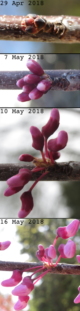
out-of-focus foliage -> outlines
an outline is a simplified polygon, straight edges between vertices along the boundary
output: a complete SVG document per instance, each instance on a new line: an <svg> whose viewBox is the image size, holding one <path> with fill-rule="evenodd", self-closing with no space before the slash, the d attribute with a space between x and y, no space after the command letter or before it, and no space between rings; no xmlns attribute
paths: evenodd
<svg viewBox="0 0 80 311"><path fill-rule="evenodd" d="M55 310L60 311L68 310L71 311L78 311L79 309L79 304L76 306L73 302L74 298L77 296L78 292L77 287L79 286L80 280L80 276L68 275L54 275L48 274L42 279L42 283L38 286L34 286L36 287L32 293L33 295L33 299L29 301L30 311L35 311L43 309L43 310L47 311L50 309L51 311ZM29 220L25 220L24 224L22 227L18 227L17 229L17 233L19 236L19 241L22 245L22 253L26 253L31 256L30 257L30 261L35 261L39 262L35 255L36 252L38 248L38 244L43 244L44 247L48 247L51 243L52 244L56 236L56 230L59 226L63 226L68 225L69 221L65 219L44 219L43 224L41 224L37 225L37 220L34 221L34 224L29 224ZM76 245L76 254L80 254L80 229L76 234L76 235L71 239L75 241ZM77 264L76 255L74 258L65 260L66 259L61 259L60 262L64 262L73 264ZM57 256L59 256L58 249L59 244L63 243L65 244L67 240L63 240L59 237L56 244Z"/></svg>
<svg viewBox="0 0 80 311"><path fill-rule="evenodd" d="M13 309L14 305L14 304L12 300L12 296L11 295L3 296L1 293L0 295L0 311L14 311L14 307Z"/></svg>

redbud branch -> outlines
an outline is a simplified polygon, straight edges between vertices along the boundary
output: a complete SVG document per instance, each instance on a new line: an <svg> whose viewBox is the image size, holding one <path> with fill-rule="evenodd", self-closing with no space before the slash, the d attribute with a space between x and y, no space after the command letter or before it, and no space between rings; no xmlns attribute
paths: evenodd
<svg viewBox="0 0 80 311"><path fill-rule="evenodd" d="M42 180L47 181L56 181L54 180L61 181L71 181L69 180L76 181L80 181L80 162L77 162L72 161L68 162L56 163L48 167L48 171L47 175L42 178ZM29 163L28 165L28 163L25 165L17 164L13 164L9 163L11 164L0 164L0 181L5 181L12 176L18 174L19 170L22 168L27 168L30 170L32 170L34 167L34 165ZM43 171L43 170L39 172L32 172L31 180L34 181L42 175ZM45 165L44 169L47 170L46 165Z"/></svg>
<svg viewBox="0 0 80 311"><path fill-rule="evenodd" d="M80 19L79 17L65 16L64 15L60 16L41 16L34 14L29 15L25 16L5 16L7 15L0 16L0 40L6 40L27 41L36 41L41 42L41 41L45 42L56 43L56 42L61 43L76 43L80 42ZM33 21L32 23L28 23L30 15L32 17Z"/></svg>
<svg viewBox="0 0 80 311"><path fill-rule="evenodd" d="M44 266L45 265L41 262L37 263L38 262L32 263L28 263L12 262L0 261L0 271L12 271L18 269L24 271L26 271L26 269L30 269L31 267L31 272L34 271L33 272L37 271L34 269L39 269L37 268L41 265L43 268ZM76 265L68 264L60 263L62 264L57 264L56 268L54 265L50 266L50 269L49 266L45 267L44 270L45 271L49 270L49 273L54 274L60 274L67 275L65 274L69 275L68 274L80 275L80 265ZM33 269L32 268L33 266ZM30 270L29 271L30 273Z"/></svg>
<svg viewBox="0 0 80 311"><path fill-rule="evenodd" d="M51 89L54 90L74 91L80 90L80 70L73 70L69 69L71 70L47 70L43 71L49 76L52 81ZM10 72L4 71L0 71L0 89L19 89L17 85L16 84L17 80L21 79L22 78L30 73L29 71L8 71Z"/></svg>

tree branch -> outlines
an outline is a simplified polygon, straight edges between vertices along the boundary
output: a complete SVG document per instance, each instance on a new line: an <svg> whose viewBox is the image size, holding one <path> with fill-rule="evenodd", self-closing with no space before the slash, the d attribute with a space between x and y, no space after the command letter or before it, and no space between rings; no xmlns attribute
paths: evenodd
<svg viewBox="0 0 80 311"><path fill-rule="evenodd" d="M26 16L5 16L7 15L0 16L0 40L7 40L28 41L37 41L50 42L57 43L55 42L62 43L76 43L80 42L80 19L79 17L65 16L64 15L60 16L41 16L34 14L30 14ZM30 21L30 16L33 20L33 22Z"/></svg>
<svg viewBox="0 0 80 311"><path fill-rule="evenodd" d="M80 162L77 162L71 161L69 162L55 163L54 165L50 166L47 168L48 172L49 173L40 180L49 181L80 181ZM27 168L31 170L35 167L33 164L20 165L18 164L0 164L0 179L1 181L5 181L12 176L18 174L20 168ZM37 179L43 172L43 170L41 171L32 173L31 181L32 179L32 181ZM46 169L45 167L44 169Z"/></svg>
<svg viewBox="0 0 80 311"><path fill-rule="evenodd" d="M0 261L0 271L12 271L17 269L26 271L26 270L31 268L32 269L28 271L31 272L35 271L36 268L37 270L40 265L43 267L44 266L42 262L36 263L38 262L32 263L28 263L12 262ZM50 267L50 273L53 274L71 275L71 274L74 275L80 275L80 265L76 265L68 264L60 263L62 264L57 264L57 265L55 268L54 265ZM44 271L48 270L47 269L45 266ZM48 267L49 269L49 266Z"/></svg>
<svg viewBox="0 0 80 311"><path fill-rule="evenodd" d="M45 70L45 72L48 76L49 74L50 79L52 79L52 84L51 89L54 90L74 91L80 90L80 70L73 70L69 69L71 70ZM13 71L9 72L5 71L0 71L0 89L19 89L16 84L17 80L21 79L22 78L30 73L29 71Z"/></svg>

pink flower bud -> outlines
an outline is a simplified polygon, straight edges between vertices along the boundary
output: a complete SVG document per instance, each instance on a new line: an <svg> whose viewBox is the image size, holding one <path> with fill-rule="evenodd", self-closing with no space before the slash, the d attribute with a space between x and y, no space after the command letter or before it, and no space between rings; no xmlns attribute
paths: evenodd
<svg viewBox="0 0 80 311"><path fill-rule="evenodd" d="M40 91L36 88L34 88L29 94L29 101L30 99L34 100L39 99L41 97L43 97L41 96L45 93Z"/></svg>
<svg viewBox="0 0 80 311"><path fill-rule="evenodd" d="M26 66L27 64L28 69L34 74L39 75L37 76L41 76L45 73L44 72L42 68L36 61L32 60L28 60Z"/></svg>
<svg viewBox="0 0 80 311"><path fill-rule="evenodd" d="M22 93L18 95L17 100L23 102L30 101L29 95L25 92L22 92Z"/></svg>
<svg viewBox="0 0 80 311"><path fill-rule="evenodd" d="M34 289L34 285L32 281L29 277L25 277L23 280L23 282L19 285L13 289L12 294L16 296L26 296Z"/></svg>
<svg viewBox="0 0 80 311"><path fill-rule="evenodd" d="M41 80L40 76L32 74L28 74L28 75L24 77L24 81L29 84L35 84L41 81Z"/></svg>
<svg viewBox="0 0 80 311"><path fill-rule="evenodd" d="M44 137L45 135L46 139L54 133L57 129L59 125L59 120L60 118L58 109L54 108L53 108L50 115L50 118L46 125L42 127L42 132Z"/></svg>
<svg viewBox="0 0 80 311"><path fill-rule="evenodd" d="M78 295L74 300L75 305L76 304L80 303L80 294L78 294Z"/></svg>
<svg viewBox="0 0 80 311"><path fill-rule="evenodd" d="M39 251L44 251L44 248L42 244L39 244L38 247Z"/></svg>
<svg viewBox="0 0 80 311"><path fill-rule="evenodd" d="M10 246L11 242L10 241L6 241L4 242L0 242L0 250L4 250L8 248Z"/></svg>
<svg viewBox="0 0 80 311"><path fill-rule="evenodd" d="M60 131L57 138L49 140L48 145L49 150L54 151L52 152L57 152L57 151L62 149L65 148L66 145L68 140L68 136L67 132L63 131Z"/></svg>
<svg viewBox="0 0 80 311"><path fill-rule="evenodd" d="M25 85L24 78L20 79L19 79L16 84L19 88L21 88Z"/></svg>
<svg viewBox="0 0 80 311"><path fill-rule="evenodd" d="M26 191L28 192L24 192L21 196L20 198L22 202L22 204L21 209L18 214L18 217L23 218L27 216L31 211L33 207L33 199L32 195L30 191Z"/></svg>
<svg viewBox="0 0 80 311"><path fill-rule="evenodd" d="M39 84L38 82L37 88L38 90L44 92L48 91L51 87L52 81L51 83L50 79L43 79Z"/></svg>
<svg viewBox="0 0 80 311"><path fill-rule="evenodd" d="M29 298L29 296L19 296L19 300L17 302L14 306L14 309L18 311L24 309L27 305Z"/></svg>
<svg viewBox="0 0 80 311"><path fill-rule="evenodd" d="M80 255L77 255L76 257L79 264L80 264Z"/></svg>
<svg viewBox="0 0 80 311"><path fill-rule="evenodd" d="M19 158L20 161L28 162L32 162L34 159L34 157L28 154L22 154Z"/></svg>
<svg viewBox="0 0 80 311"><path fill-rule="evenodd" d="M16 286L20 281L21 283L22 277L22 272L19 270L14 270L12 275L11 278L10 278L6 280L2 281L1 285L7 287Z"/></svg>
<svg viewBox="0 0 80 311"><path fill-rule="evenodd" d="M25 169L20 169L19 172L19 174L18 174L14 176L13 176L7 180L7 184L8 184L10 188L14 189L15 188L20 188L20 191L22 189L24 185L30 181L31 177L31 171L27 170L29 169L23 168Z"/></svg>
<svg viewBox="0 0 80 311"><path fill-rule="evenodd" d="M4 195L8 197L9 196L13 195L18 192L22 189L22 187L12 188L9 187L5 190Z"/></svg>
<svg viewBox="0 0 80 311"><path fill-rule="evenodd" d="M52 259L56 258L56 250L54 246L52 245L50 245L48 249L48 257Z"/></svg>
<svg viewBox="0 0 80 311"><path fill-rule="evenodd" d="M66 258L70 258L74 257L76 250L76 246L74 242L70 240L67 240L69 241L65 244L64 249L64 253L66 257Z"/></svg>
<svg viewBox="0 0 80 311"><path fill-rule="evenodd" d="M34 83L33 85L31 85L27 84L29 85L24 85L23 88L23 92L27 93L28 95L35 87Z"/></svg>
<svg viewBox="0 0 80 311"><path fill-rule="evenodd" d="M65 148L66 145L68 140L68 135L66 131L60 131L57 138L57 142L58 150L60 150L64 148Z"/></svg>
<svg viewBox="0 0 80 311"><path fill-rule="evenodd" d="M44 138L42 134L38 128L33 126L30 127L30 132L32 136L33 141L32 146L34 148L37 150L43 151L41 150L43 150L44 142Z"/></svg>
<svg viewBox="0 0 80 311"><path fill-rule="evenodd" d="M79 220L76 219L74 220L67 226L63 227L59 227L57 230L57 236L62 238L65 239L70 238L68 237L73 237L76 233L78 229L79 225Z"/></svg>
<svg viewBox="0 0 80 311"><path fill-rule="evenodd" d="M64 253L64 244L60 244L58 250L62 258L66 258L65 254Z"/></svg>
<svg viewBox="0 0 80 311"><path fill-rule="evenodd" d="M41 255L39 251L36 252L36 257L41 261L43 261L42 256L43 258L42 253Z"/></svg>

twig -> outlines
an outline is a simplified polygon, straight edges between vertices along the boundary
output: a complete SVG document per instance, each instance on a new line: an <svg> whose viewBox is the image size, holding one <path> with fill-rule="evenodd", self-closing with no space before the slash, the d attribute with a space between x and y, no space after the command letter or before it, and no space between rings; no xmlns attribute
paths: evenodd
<svg viewBox="0 0 80 311"><path fill-rule="evenodd" d="M33 263L28 263L12 262L0 261L0 271L12 271L17 269L22 270L26 270L31 268L31 271L29 269L29 272L36 271L34 270L39 267L41 265L43 268L43 264L42 262L36 263L37 262ZM67 274L72 275L70 274L75 275L80 275L80 265L75 265L60 263L62 264L57 264L57 265L55 268L54 265L50 267L50 273L53 274L58 274L69 275ZM48 269L45 267L44 271L45 271Z"/></svg>
<svg viewBox="0 0 80 311"><path fill-rule="evenodd" d="M7 15L0 16L0 40L7 40L28 41L41 41L48 42L69 43L76 43L80 42L80 18L78 17L67 16L61 15L63 16L41 16L34 14L30 14L26 16L5 16ZM33 22L28 22L30 17L33 19Z"/></svg>
<svg viewBox="0 0 80 311"><path fill-rule="evenodd" d="M48 181L56 181L54 180L61 181L80 181L80 162L77 162L71 161L69 162L55 163L55 165L51 166L49 166L47 170L48 170L48 174L41 179L41 180ZM0 181L5 181L12 176L18 174L20 168L27 168L31 170L34 168L33 164L28 164L24 165L18 164L0 164ZM41 171L32 173L31 181L32 179L32 181L37 179L42 174L43 170Z"/></svg>
<svg viewBox="0 0 80 311"><path fill-rule="evenodd" d="M45 70L45 72L48 76L49 74L50 79L52 79L52 84L51 89L54 90L74 91L80 90L80 70L73 70L69 69L71 70ZM0 89L18 89L17 85L16 84L17 80L21 79L22 78L26 75L30 73L29 71L13 71L9 72L5 71L0 71Z"/></svg>

